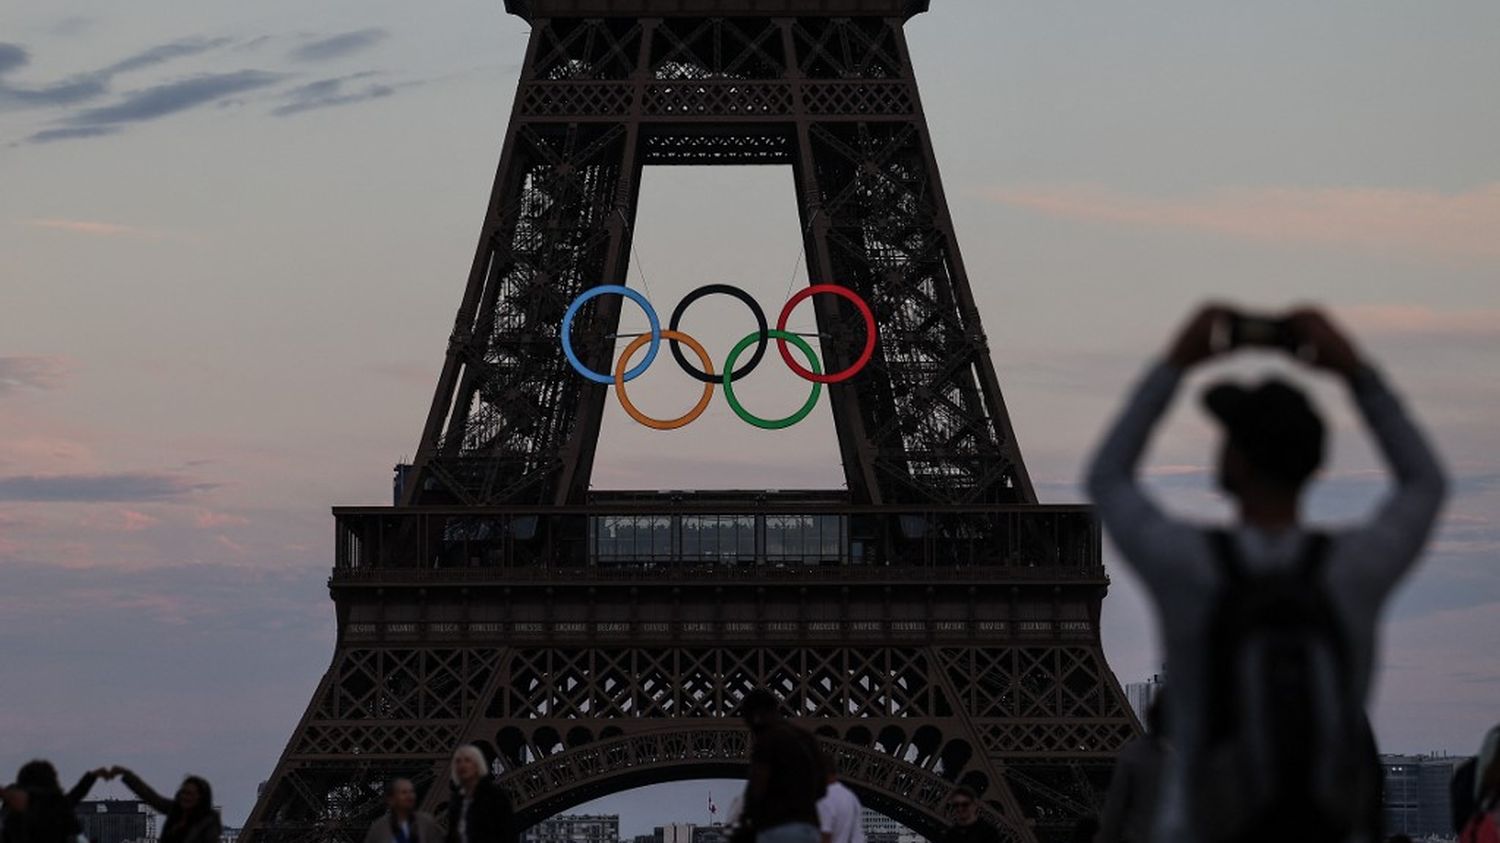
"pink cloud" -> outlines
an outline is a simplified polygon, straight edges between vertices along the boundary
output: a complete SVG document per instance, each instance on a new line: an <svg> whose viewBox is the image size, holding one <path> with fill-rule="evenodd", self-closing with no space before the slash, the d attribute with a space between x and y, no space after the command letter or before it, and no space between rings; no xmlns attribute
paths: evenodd
<svg viewBox="0 0 1500 843"><path fill-rule="evenodd" d="M250 523L248 519L230 514L208 511L199 511L195 517L195 523L199 528L214 529L230 526L244 526Z"/></svg>
<svg viewBox="0 0 1500 843"><path fill-rule="evenodd" d="M1391 251L1466 261L1500 261L1500 182L1460 193L1370 188L1302 188L1294 187L1225 189L1205 196L1163 198L1124 194L1096 186L1045 186L990 190L984 194L994 201L1061 218L1155 228L1193 230L1253 241L1310 244L1387 252Z"/></svg>
<svg viewBox="0 0 1500 843"><path fill-rule="evenodd" d="M54 435L21 433L0 437L0 466L31 471L45 471L74 470L92 466L94 462L91 448L85 443L72 439Z"/></svg>
<svg viewBox="0 0 1500 843"><path fill-rule="evenodd" d="M132 510L122 510L118 513L122 518L120 529L127 532L135 532L147 529L158 523L159 519L148 514Z"/></svg>
<svg viewBox="0 0 1500 843"><path fill-rule="evenodd" d="M70 369L70 362L66 357L51 355L35 355L31 356L0 356L0 393L22 388L51 389L60 386Z"/></svg>
<svg viewBox="0 0 1500 843"><path fill-rule="evenodd" d="M108 237L127 236L154 238L160 235L148 230L132 226L104 222L55 218L37 218L23 221L25 225L87 235Z"/></svg>
<svg viewBox="0 0 1500 843"><path fill-rule="evenodd" d="M248 552L248 548L243 545L236 542L221 534L215 537L217 543L237 554L243 554Z"/></svg>
<svg viewBox="0 0 1500 843"><path fill-rule="evenodd" d="M1466 339L1482 339L1500 337L1500 309L1482 308L1443 311L1420 305L1405 304L1357 305L1340 310L1361 333L1395 336L1437 336Z"/></svg>

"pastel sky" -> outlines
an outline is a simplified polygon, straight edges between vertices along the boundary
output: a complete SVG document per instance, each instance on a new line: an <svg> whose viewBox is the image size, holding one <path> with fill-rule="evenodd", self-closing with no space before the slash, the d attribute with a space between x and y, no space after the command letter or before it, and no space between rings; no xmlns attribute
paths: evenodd
<svg viewBox="0 0 1500 843"><path fill-rule="evenodd" d="M10 0L0 7L0 643L0 779L33 755L54 758L67 778L94 764L127 763L165 787L190 770L214 781L231 823L242 822L332 654L330 505L387 503L391 464L413 452L484 210L527 32L496 0L209 3ZM1080 4L939 0L908 29L944 181L1018 438L1044 501L1078 501L1082 460L1135 375L1193 303L1214 296L1268 309L1311 299L1328 304L1386 370L1438 442L1456 489L1434 546L1388 611L1373 715L1384 750L1469 752L1500 715L1500 381L1500 50L1500 5L1487 0ZM789 170L649 170L644 180L636 265L659 308L709 279L742 283L770 308L801 283ZM599 487L803 487L839 482L828 410L790 432L749 432L718 402L699 425L671 435L642 430L611 409L595 479ZM1358 519L1387 486L1381 468L1336 384L1311 380L1335 427L1336 450L1310 509L1317 519ZM1151 483L1171 506L1209 518L1225 514L1207 472L1214 434L1193 407L1197 378L1150 456ZM1123 681L1148 676L1160 662L1152 619L1136 581L1111 555L1104 646ZM734 306L705 303L692 318L716 356L747 327ZM745 395L766 414L801 403L797 382L768 375ZM637 401L664 414L686 397L666 370L643 377ZM632 833L667 818L639 792L610 799ZM675 785L671 804L703 805L700 785ZM1252 358L1231 368L1257 373L1281 364Z"/></svg>

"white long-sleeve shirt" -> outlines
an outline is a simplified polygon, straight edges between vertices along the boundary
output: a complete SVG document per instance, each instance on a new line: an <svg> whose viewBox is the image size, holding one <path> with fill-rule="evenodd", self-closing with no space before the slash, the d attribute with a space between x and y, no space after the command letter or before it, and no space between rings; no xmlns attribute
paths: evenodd
<svg viewBox="0 0 1500 843"><path fill-rule="evenodd" d="M1125 561L1141 576L1156 605L1165 651L1172 704L1167 731L1176 750L1164 774L1156 839L1173 843L1194 843L1186 801L1187 786L1199 763L1208 668L1207 632L1221 582L1205 527L1167 516L1138 485L1135 472L1153 429L1172 400L1183 372L1168 362L1152 366L1105 437L1088 470L1086 484L1099 517ZM1365 366L1351 380L1352 394L1395 479L1395 488L1369 521L1355 528L1334 532L1324 567L1325 585L1349 644L1355 698L1366 700L1374 659L1377 621L1386 599L1417 558L1437 516L1445 493L1445 477L1431 448L1377 372ZM1298 526L1275 534L1244 525L1232 530L1244 565L1255 569L1296 564L1308 534Z"/></svg>

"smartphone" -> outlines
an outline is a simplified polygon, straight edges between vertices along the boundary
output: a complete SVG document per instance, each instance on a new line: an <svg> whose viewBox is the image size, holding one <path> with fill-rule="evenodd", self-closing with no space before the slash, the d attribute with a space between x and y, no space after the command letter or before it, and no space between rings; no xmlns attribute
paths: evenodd
<svg viewBox="0 0 1500 843"><path fill-rule="evenodd" d="M1255 314L1232 313L1215 329L1214 347L1220 350L1248 347L1280 348L1300 357L1300 342L1291 322L1287 319Z"/></svg>

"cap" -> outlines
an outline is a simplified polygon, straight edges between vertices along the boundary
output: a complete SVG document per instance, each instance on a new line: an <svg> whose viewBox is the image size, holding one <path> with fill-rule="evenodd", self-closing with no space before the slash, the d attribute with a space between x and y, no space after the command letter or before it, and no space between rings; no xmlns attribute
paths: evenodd
<svg viewBox="0 0 1500 843"><path fill-rule="evenodd" d="M1248 387L1236 383L1222 382L1207 389L1202 398L1207 411L1223 425L1229 440L1251 463L1257 471L1278 482L1293 487L1300 487L1322 462L1325 433L1324 423L1302 390L1280 378L1269 378L1257 385Z"/></svg>

